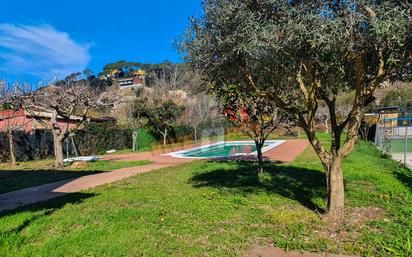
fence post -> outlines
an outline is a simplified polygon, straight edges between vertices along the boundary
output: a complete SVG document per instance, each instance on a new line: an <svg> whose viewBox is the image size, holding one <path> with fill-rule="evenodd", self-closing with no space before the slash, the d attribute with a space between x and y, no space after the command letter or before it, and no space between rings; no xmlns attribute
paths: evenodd
<svg viewBox="0 0 412 257"><path fill-rule="evenodd" d="M404 164L406 167L407 163L407 159L408 145L408 126L406 126L405 131L405 137L404 152Z"/></svg>

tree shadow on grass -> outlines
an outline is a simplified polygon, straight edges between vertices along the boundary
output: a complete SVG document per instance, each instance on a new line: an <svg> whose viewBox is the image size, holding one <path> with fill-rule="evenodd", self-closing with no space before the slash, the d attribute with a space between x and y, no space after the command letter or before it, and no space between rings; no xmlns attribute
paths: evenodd
<svg viewBox="0 0 412 257"><path fill-rule="evenodd" d="M276 194L297 201L309 209L320 212L325 212L313 200L318 197L322 198L326 198L326 190L324 173L319 171L291 166L278 166L274 164L270 164L265 167L266 178L260 179L258 174L255 172L257 168L256 164L245 162L235 162L232 169L217 169L209 172L197 174L190 179L190 183L195 187L209 187L230 189L232 193L246 194L258 192L264 192Z"/></svg>
<svg viewBox="0 0 412 257"><path fill-rule="evenodd" d="M95 196L97 194L85 193L72 193L52 199L47 201L21 207L13 210L0 213L0 219L10 216L10 217L24 213L28 213L27 217L19 225L15 226L8 230L4 230L0 229L0 234L4 235L9 234L9 235L21 232L32 223L36 220L46 216L50 216L56 211L62 208L68 204L81 204L85 200Z"/></svg>
<svg viewBox="0 0 412 257"><path fill-rule="evenodd" d="M0 194L9 192L21 189L55 182L63 180L85 176L95 174L102 173L101 171L97 171L55 170L0 170Z"/></svg>
<svg viewBox="0 0 412 257"><path fill-rule="evenodd" d="M402 168L406 170L405 171L401 171L395 172L395 174L396 178L406 186L410 191L412 194L412 172L406 168Z"/></svg>

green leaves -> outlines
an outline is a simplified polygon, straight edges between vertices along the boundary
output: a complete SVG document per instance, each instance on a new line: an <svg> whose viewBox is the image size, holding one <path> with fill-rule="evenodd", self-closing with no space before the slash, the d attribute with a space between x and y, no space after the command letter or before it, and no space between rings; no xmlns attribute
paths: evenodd
<svg viewBox="0 0 412 257"><path fill-rule="evenodd" d="M151 101L147 98L142 98L135 102L135 107L134 114L135 118L147 119L148 125L153 127L162 129L170 127L174 123L175 123L180 116L184 113L186 107L177 104L170 100L163 101L158 99Z"/></svg>
<svg viewBox="0 0 412 257"><path fill-rule="evenodd" d="M398 78L409 72L412 58L412 22L410 1L400 0L377 1L365 0L342 1L330 0L295 1L277 0L256 0L252 1L232 0L204 0L204 16L196 20L189 30L187 38L181 44L187 55L186 59L200 72L204 80L214 85L212 90L228 106L234 105L239 98L242 106L247 106L247 111L258 110L256 103L272 103L299 120L314 148L326 167L330 164L331 159L344 158L352 151L357 137L362 118L363 109L373 98L374 90L383 82L391 78ZM316 136L315 118L321 104L327 107L327 117L330 121L334 138L329 152ZM343 116L338 112L337 99L342 92L355 92ZM347 140L341 144L340 136L345 127L348 132ZM343 213L342 209L331 213ZM342 202L334 206L344 206Z"/></svg>
<svg viewBox="0 0 412 257"><path fill-rule="evenodd" d="M410 54L411 15L410 6L404 1L385 1L373 2L365 0L359 1L342 1L341 5L329 3L334 1L297 1L292 5L285 1L276 0L254 1L229 0L223 1L207 0L204 5L204 17L195 19L186 39L181 43L187 54L187 59L199 69L207 80L217 83L239 83L238 79L239 75L238 67L242 66L255 72L257 76L268 76L272 79L276 77L276 73L261 72L265 70L277 71L285 65L284 58L296 63L304 58L314 60L320 67L320 72L326 68L325 74L336 75L329 72L339 67L325 68L332 63L342 66L353 61L353 57L348 57L348 53L364 53L378 55L377 49L383 49L385 56L391 56L396 59L403 59L405 55ZM325 3L329 4L333 17L326 18L319 14L325 7ZM368 58L371 73L377 70L372 68L377 66L376 58ZM388 61L389 66L394 64ZM407 52L403 50L410 48ZM350 83L354 81L343 81Z"/></svg>

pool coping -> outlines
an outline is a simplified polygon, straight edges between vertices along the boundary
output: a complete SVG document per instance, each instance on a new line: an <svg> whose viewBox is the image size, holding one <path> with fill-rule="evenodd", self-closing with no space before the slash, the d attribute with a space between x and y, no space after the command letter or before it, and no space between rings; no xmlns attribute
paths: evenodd
<svg viewBox="0 0 412 257"><path fill-rule="evenodd" d="M222 144L229 142L232 143L242 143L255 144L255 142L250 140L251 141L221 141L192 148L178 151L164 154L161 155L166 156L170 156L175 158L190 159L205 159L218 158L216 157L195 157L183 156L183 154L189 152L206 148ZM286 142L286 140L268 140L264 142L266 143L264 144L270 144L267 146L262 148L262 153L263 153L272 149L273 149ZM250 156L257 155L257 151L247 154L238 154L232 156Z"/></svg>

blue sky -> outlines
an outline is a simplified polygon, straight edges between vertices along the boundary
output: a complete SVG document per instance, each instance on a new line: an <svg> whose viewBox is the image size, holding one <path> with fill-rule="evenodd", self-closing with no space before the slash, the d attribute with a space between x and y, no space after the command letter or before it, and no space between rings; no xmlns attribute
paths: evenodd
<svg viewBox="0 0 412 257"><path fill-rule="evenodd" d="M121 60L154 63L170 60L175 62L180 61L180 56L173 47L173 41L181 35L188 26L188 17L201 14L201 0L126 0L122 1L92 0L75 0L67 1L45 0L0 0L0 78L5 79L11 82L16 80L34 82L41 79L49 79L54 76L63 77L69 73L83 70L90 67L97 74L105 64Z"/></svg>

